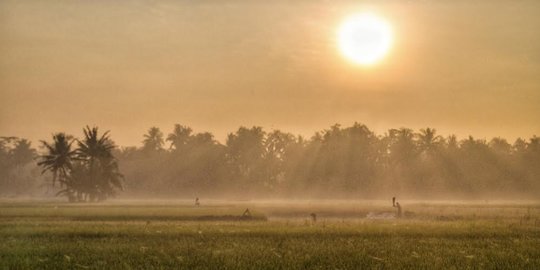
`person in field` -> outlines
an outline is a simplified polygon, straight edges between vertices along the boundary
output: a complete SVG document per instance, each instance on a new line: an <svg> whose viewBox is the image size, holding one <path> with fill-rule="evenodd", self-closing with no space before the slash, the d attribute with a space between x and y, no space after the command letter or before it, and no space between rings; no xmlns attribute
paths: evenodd
<svg viewBox="0 0 540 270"><path fill-rule="evenodd" d="M397 218L401 218L402 216L402 209L400 204L398 203L400 202L396 202L396 197L392 197L393 207L397 208L397 212L396 216Z"/></svg>
<svg viewBox="0 0 540 270"><path fill-rule="evenodd" d="M196 197L195 202L195 206L198 207L200 206L200 202L198 197Z"/></svg>

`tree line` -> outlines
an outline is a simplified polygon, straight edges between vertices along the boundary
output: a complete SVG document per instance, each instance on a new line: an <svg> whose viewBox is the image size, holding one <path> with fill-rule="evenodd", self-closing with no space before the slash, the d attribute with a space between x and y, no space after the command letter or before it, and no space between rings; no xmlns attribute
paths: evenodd
<svg viewBox="0 0 540 270"><path fill-rule="evenodd" d="M0 137L0 195L17 194L22 194L31 189L35 188L35 179L39 178L39 173L36 172L36 165L33 161L37 154L36 150L31 145L30 141L20 138L11 136L9 137Z"/></svg>
<svg viewBox="0 0 540 270"><path fill-rule="evenodd" d="M62 132L53 134L51 142L41 141L41 154L32 148L28 140L15 137L0 137L0 195L10 194L15 195L40 195L30 192L32 188L36 188L34 179L45 180L39 177L45 173L50 173L51 178L50 185L59 187L55 195L67 197L70 202L83 201L97 201L104 200L111 196L115 195L116 191L122 189L123 176L120 172L117 160L113 155L113 149L116 147L106 132L100 136L96 127L91 128L87 126L83 130L83 138L79 140Z"/></svg>
<svg viewBox="0 0 540 270"><path fill-rule="evenodd" d="M224 143L220 143L209 132L195 133L191 127L177 124L166 136L158 127L152 127L144 134L141 146L117 148L107 134L98 137L97 129L86 128L82 140L77 140L62 133L56 134L51 143L42 142L44 153L37 160L63 188L59 194L75 200L103 200L125 186L124 194L140 197L225 197L243 199L266 197L339 198L372 198L395 195L429 199L444 198L537 198L540 190L540 139L534 136L527 140L519 139L511 143L499 137L488 140L470 137L460 140L454 135L444 137L437 134L435 129L427 128L416 131L407 128L391 129L382 135L377 135L365 125L356 123L346 128L337 124L319 132L308 138L277 130L267 131L260 127L241 127L228 135ZM70 153L71 166L54 169L57 163L45 155L53 153L59 143L63 153ZM16 143L9 149L3 144L1 162L4 167L4 157L13 155ZM78 148L70 146L75 141Z"/></svg>
<svg viewBox="0 0 540 270"><path fill-rule="evenodd" d="M512 143L498 137L488 140L470 137L460 140L454 135L445 137L438 135L435 129L425 128L416 132L409 128L390 129L383 135L377 135L365 125L356 123L348 127L343 127L337 124L306 138L277 130L266 132L260 127L242 127L228 135L224 144L216 141L210 132L196 133L188 126L177 125L166 135L157 127L149 128L140 147L123 148L117 152L127 179L126 185L132 189L140 189L141 194L166 194L170 196L217 196L227 194L237 198L254 198L262 196L336 198L370 198L400 194L418 198L504 198L525 196L538 198L540 187L540 139L535 136L527 140L519 139Z"/></svg>

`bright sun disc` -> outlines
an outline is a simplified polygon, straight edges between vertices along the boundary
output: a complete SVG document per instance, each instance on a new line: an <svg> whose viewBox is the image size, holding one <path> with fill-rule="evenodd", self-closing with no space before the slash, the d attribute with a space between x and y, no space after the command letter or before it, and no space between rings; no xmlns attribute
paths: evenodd
<svg viewBox="0 0 540 270"><path fill-rule="evenodd" d="M338 42L340 51L345 57L358 64L363 65L371 65L382 59L388 52L392 44L392 31L390 25L383 19L375 15L368 13L362 13L347 18L341 25L338 32Z"/></svg>

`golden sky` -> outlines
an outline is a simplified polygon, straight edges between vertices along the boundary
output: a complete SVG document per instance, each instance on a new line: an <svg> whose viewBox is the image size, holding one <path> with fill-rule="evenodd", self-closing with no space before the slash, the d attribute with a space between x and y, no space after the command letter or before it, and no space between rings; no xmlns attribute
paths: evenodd
<svg viewBox="0 0 540 270"><path fill-rule="evenodd" d="M63 131L79 136L83 126L88 124L111 130L113 139L121 145L139 145L144 132L151 126L158 126L167 134L175 123L189 125L197 131L212 131L221 142L227 134L242 125L255 125L307 135L336 123L349 125L356 121L365 124L380 134L391 128L404 126L413 128L434 127L443 135L454 133L461 137L471 134L480 138L502 136L511 140L540 134L540 1L454 1L446 0L412 1L82 1L2 1L0 5L0 136L14 135L35 140L49 138L52 132ZM371 67L360 67L343 58L336 43L338 25L349 15L367 10L376 13L390 23L395 34L391 51L382 61Z"/></svg>

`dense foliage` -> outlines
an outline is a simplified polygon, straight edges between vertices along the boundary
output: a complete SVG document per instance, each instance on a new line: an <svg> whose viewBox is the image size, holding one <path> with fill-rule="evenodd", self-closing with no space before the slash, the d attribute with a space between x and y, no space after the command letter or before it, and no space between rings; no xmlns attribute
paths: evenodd
<svg viewBox="0 0 540 270"><path fill-rule="evenodd" d="M527 140L519 139L512 143L498 137L488 141L471 137L459 141L455 136L442 137L429 127L416 132L408 128L392 129L380 136L363 125L357 123L349 127L334 126L315 134L310 139L277 130L266 132L260 127L242 127L228 136L224 144L216 141L211 133L196 133L189 127L176 124L170 134L165 135L159 128L153 127L144 135L141 147L115 148L106 133L99 139L96 129L85 129L84 138L76 143L78 149L73 149L73 140L64 134L56 134L52 144L44 143L46 153L40 164L52 173L53 181L63 185L65 194L78 200L105 199L120 187L119 163L125 176L126 195L148 196L191 197L199 196L244 199L257 197L371 198L394 195L421 198L516 198L537 198L540 190L540 139L535 136ZM1 185L8 190L22 180L16 177L17 168L32 161L34 151L27 140L3 138L0 147Z"/></svg>
<svg viewBox="0 0 540 270"><path fill-rule="evenodd" d="M33 161L36 156L36 150L31 147L31 144L28 140L15 137L0 137L0 195L10 194L15 195L27 193L29 189L34 189L36 181L33 181L40 175Z"/></svg>
<svg viewBox="0 0 540 270"><path fill-rule="evenodd" d="M119 171L118 165L116 160L112 154L112 150L115 148L106 131L100 138L97 127L91 128L87 126L84 130L84 138L77 141L78 148L73 150L72 145L75 141L70 136L66 136L63 132L53 135L53 144L42 141L46 153L40 157L38 164L43 167L43 172L50 171L53 175L53 186L57 180L62 188L56 195L64 195L68 197L69 201L88 201L103 200L110 196L115 194L115 189L121 189L122 185L121 181L123 176Z"/></svg>
<svg viewBox="0 0 540 270"><path fill-rule="evenodd" d="M309 139L276 130L266 133L261 127L241 128L229 134L224 144L219 143L208 133L195 133L188 127L177 124L167 137L157 127L152 127L144 137L143 146L139 148L123 148L116 153L126 175L128 190L141 195L167 195L173 197L218 196L223 195L239 199L258 197L370 198L397 194L420 198L475 198L479 196L487 198L536 197L540 188L540 139L535 136L526 141L519 139L512 144L501 138L494 138L488 141L471 137L459 141L455 136L442 137L429 127L416 132L408 128L392 129L383 135L377 135L364 125L356 124L346 128L336 125L317 133Z"/></svg>

